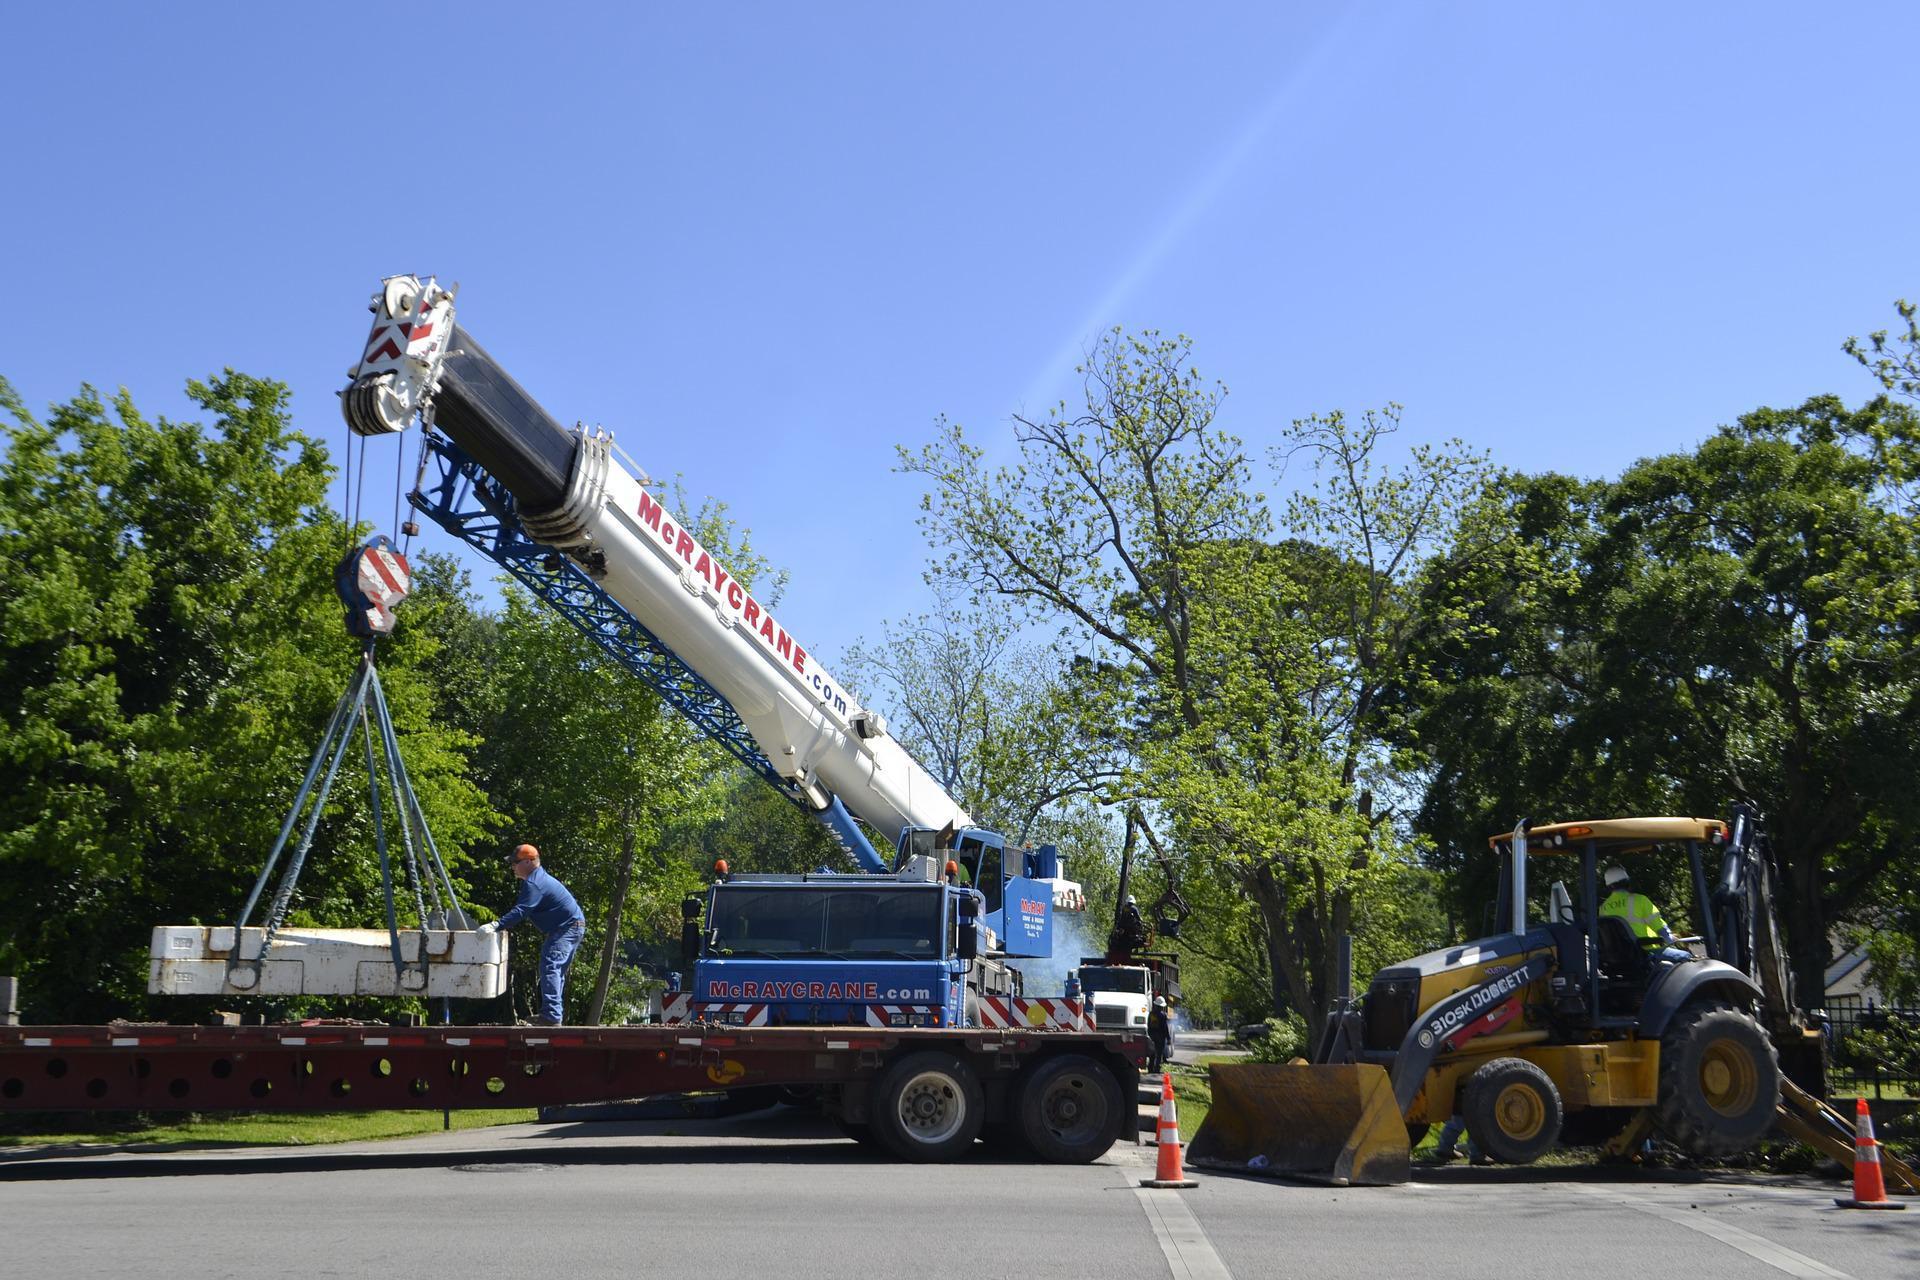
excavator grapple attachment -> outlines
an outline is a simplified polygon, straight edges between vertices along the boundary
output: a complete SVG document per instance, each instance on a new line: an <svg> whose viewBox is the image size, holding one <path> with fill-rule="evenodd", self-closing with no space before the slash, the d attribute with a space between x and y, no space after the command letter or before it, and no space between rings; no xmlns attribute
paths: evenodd
<svg viewBox="0 0 1920 1280"><path fill-rule="evenodd" d="M1217 1064L1211 1067L1212 1106L1186 1150L1189 1164L1347 1185L1389 1185L1407 1182L1411 1176L1408 1133L1386 1070L1375 1065Z"/></svg>

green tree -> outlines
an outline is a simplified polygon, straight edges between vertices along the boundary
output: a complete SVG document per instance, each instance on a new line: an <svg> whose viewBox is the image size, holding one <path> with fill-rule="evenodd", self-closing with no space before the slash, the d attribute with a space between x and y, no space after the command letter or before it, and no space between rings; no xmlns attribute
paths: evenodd
<svg viewBox="0 0 1920 1280"><path fill-rule="evenodd" d="M1920 548L1913 515L1896 497L1914 482L1915 415L1886 397L1856 411L1822 396L1792 410L1761 409L1718 431L1696 450L1643 461L1611 484L1583 485L1554 476L1520 481L1494 505L1514 515L1535 555L1484 571L1514 584L1509 592L1487 591L1473 628L1454 631L1441 645L1450 679L1417 719L1441 768L1424 811L1435 832L1460 846L1523 815L1576 817L1664 811L1723 813L1730 799L1748 800L1766 813L1782 875L1780 907L1802 1000L1818 1001L1833 927L1861 909L1902 855L1920 803L1920 643ZM1528 581L1526 570L1540 565L1554 572Z"/></svg>
<svg viewBox="0 0 1920 1280"><path fill-rule="evenodd" d="M1905 331L1880 330L1872 332L1864 343L1856 337L1849 337L1842 347L1879 381L1887 393L1899 396L1911 402L1920 400L1920 307L1903 299L1894 304Z"/></svg>
<svg viewBox="0 0 1920 1280"><path fill-rule="evenodd" d="M1355 904L1386 885L1412 855L1390 809L1375 804L1374 776L1391 764L1376 752L1385 689L1403 674L1422 548L1447 541L1481 465L1453 450L1418 453L1408 469L1375 475L1374 445L1393 425L1392 412L1351 424L1340 415L1296 423L1294 444L1312 455L1328 494L1304 497L1289 510L1298 537L1279 543L1241 443L1214 424L1225 388L1200 379L1185 339L1107 337L1083 366L1085 411L1056 410L1044 420L1014 418L1021 465L993 469L957 427L942 422L939 438L903 463L930 481L925 529L948 554L938 569L978 591L997 592L1066 627L1077 649L1121 670L1126 702L1119 723L1134 766L1128 797L1153 801L1200 875L1224 876L1259 909L1271 1008L1299 1010L1318 1034L1339 935L1356 925ZM1331 504L1364 504L1352 519Z"/></svg>
<svg viewBox="0 0 1920 1280"><path fill-rule="evenodd" d="M109 403L89 387L40 423L2 381L0 401L10 419L0 471L0 548L12 570L0 584L0 737L0 859L10 890L0 909L0 966L22 974L29 1017L91 1021L143 1012L147 944L153 924L233 919L296 791L308 756L359 653L344 631L331 573L351 538L324 506L329 470L323 448L292 428L283 385L231 372L187 387L213 425L145 418L123 391ZM396 641L387 688L424 807L457 856L489 811L464 776L464 738L435 728L411 666L431 645ZM302 885L301 913L340 925L378 918L362 788L345 776Z"/></svg>

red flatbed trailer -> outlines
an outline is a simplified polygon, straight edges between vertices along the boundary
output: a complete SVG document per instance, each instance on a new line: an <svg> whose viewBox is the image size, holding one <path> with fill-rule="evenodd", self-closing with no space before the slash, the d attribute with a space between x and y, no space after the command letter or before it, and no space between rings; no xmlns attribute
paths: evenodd
<svg viewBox="0 0 1920 1280"><path fill-rule="evenodd" d="M1040 1030L875 1029L855 1027L741 1027L706 1025L604 1027L404 1026L317 1021L240 1027L143 1024L92 1026L0 1026L0 1111L322 1111L557 1106L682 1093L778 1086L816 1090L825 1108L856 1134L867 1126L896 1154L921 1161L953 1158L987 1126L1017 1136L1042 1159L1078 1163L1098 1158L1133 1120L1138 1074L1151 1049L1144 1034Z"/></svg>

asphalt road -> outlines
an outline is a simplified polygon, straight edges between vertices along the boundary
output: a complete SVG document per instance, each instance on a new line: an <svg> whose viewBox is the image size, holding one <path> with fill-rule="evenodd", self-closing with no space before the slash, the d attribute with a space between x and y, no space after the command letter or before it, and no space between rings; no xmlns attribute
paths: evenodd
<svg viewBox="0 0 1920 1280"><path fill-rule="evenodd" d="M1427 1168L1406 1188L1334 1189L1210 1174L1192 1191L1141 1191L1155 1151L1122 1144L1091 1167L1035 1166L984 1159L934 1168L884 1163L801 1112L777 1110L723 1121L528 1125L302 1151L222 1151L0 1158L0 1271L13 1277L149 1274L363 1276L400 1268L450 1275L1072 1277L1459 1276L1542 1271L1564 1278L1686 1274L1691 1280L1776 1275L1909 1279L1920 1274L1920 1213L1854 1214L1832 1207L1833 1185L1785 1180L1688 1180L1580 1171Z"/></svg>
<svg viewBox="0 0 1920 1280"><path fill-rule="evenodd" d="M1155 1149L1123 1143L1093 1166L1038 1166L980 1157L947 1167L885 1163L802 1111L777 1109L723 1120L528 1125L314 1149L75 1154L0 1152L0 1275L20 1278L191 1274L197 1277L363 1276L415 1270L440 1276L965 1277L1368 1277L1584 1277L1687 1276L1687 1280L1784 1275L1910 1280L1920 1274L1920 1212L1869 1214L1835 1209L1836 1185L1808 1180L1707 1178L1617 1171L1425 1168L1404 1188L1336 1189L1207 1173L1191 1191L1143 1191Z"/></svg>

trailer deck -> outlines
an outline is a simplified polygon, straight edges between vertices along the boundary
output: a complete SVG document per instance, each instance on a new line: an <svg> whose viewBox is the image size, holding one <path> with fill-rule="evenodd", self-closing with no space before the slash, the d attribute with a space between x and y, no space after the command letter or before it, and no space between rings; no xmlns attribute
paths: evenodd
<svg viewBox="0 0 1920 1280"><path fill-rule="evenodd" d="M843 1100L843 1117L864 1121L867 1091L890 1065L919 1050L948 1052L968 1064L981 1083L989 1119L1011 1120L1018 1103L1012 1084L1039 1059L1074 1053L1113 1076L1123 1098L1132 1098L1151 1046L1144 1035L1008 1029L973 1030L810 1027L746 1028L708 1024L612 1027L400 1026L333 1021L236 1027L145 1024L0 1027L0 1111L304 1111L547 1106L765 1086L823 1089Z"/></svg>

